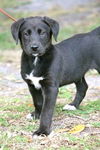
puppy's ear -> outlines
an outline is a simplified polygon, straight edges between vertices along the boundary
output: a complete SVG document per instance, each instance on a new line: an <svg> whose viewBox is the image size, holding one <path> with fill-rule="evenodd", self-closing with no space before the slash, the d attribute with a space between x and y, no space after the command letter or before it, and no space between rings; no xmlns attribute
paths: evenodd
<svg viewBox="0 0 100 150"><path fill-rule="evenodd" d="M17 45L18 43L19 35L19 31L22 24L24 23L25 19L23 18L21 19L20 19L12 24L11 28L11 32L13 37L16 42Z"/></svg>
<svg viewBox="0 0 100 150"><path fill-rule="evenodd" d="M59 32L59 26L58 22L48 17L44 17L43 19L46 24L48 24L51 29L53 36L55 40L56 41L57 41L57 37Z"/></svg>

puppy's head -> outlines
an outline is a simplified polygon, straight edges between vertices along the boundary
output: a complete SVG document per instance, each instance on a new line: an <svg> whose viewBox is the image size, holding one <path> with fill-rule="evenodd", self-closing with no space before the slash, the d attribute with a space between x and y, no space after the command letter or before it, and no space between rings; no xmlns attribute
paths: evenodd
<svg viewBox="0 0 100 150"><path fill-rule="evenodd" d="M24 18L20 19L14 23L12 24L11 29L12 35L17 44L18 44L18 40L20 40L21 46L23 50L24 50L27 55L32 56L30 55L37 56L42 56L47 51L51 44L51 39L53 34L54 39L57 40L57 36L59 31L59 24L54 20L50 18L46 17L30 17L28 18Z"/></svg>

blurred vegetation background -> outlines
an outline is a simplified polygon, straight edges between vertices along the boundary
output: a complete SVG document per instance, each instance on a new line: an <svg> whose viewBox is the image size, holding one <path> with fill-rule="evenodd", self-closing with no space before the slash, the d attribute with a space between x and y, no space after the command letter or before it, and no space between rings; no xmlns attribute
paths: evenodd
<svg viewBox="0 0 100 150"><path fill-rule="evenodd" d="M69 0L71 1L65 0L42 0L36 1L38 0L19 0L21 1L15 0L0 0L0 7L17 19L21 18L22 17L37 16L35 15L46 16L44 15L51 17L55 19L59 22L60 26L60 30L58 38L58 42L64 39L69 37L74 34L83 32L87 32L95 28L100 25L100 1L98 0ZM13 21L8 18L7 17L0 13L0 50L17 49L19 49L19 46L16 46L10 32L10 27L13 22Z"/></svg>

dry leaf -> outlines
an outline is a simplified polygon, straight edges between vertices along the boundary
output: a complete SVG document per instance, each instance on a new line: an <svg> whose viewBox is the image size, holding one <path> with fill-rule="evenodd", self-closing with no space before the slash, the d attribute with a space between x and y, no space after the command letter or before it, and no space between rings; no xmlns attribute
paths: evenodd
<svg viewBox="0 0 100 150"><path fill-rule="evenodd" d="M85 126L86 125L79 124L81 125L78 125L74 127L70 130L67 132L73 134L78 133L84 130Z"/></svg>
<svg viewBox="0 0 100 150"><path fill-rule="evenodd" d="M33 107L33 104L27 104L27 106L32 107Z"/></svg>
<svg viewBox="0 0 100 150"><path fill-rule="evenodd" d="M32 143L33 141L33 139L32 138L28 138L28 143Z"/></svg>

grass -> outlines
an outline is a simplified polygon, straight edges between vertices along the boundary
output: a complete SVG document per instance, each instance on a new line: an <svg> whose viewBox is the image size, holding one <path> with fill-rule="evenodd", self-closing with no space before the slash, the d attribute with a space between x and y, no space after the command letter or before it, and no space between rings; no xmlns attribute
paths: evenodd
<svg viewBox="0 0 100 150"><path fill-rule="evenodd" d="M100 111L100 100L96 100L98 101L94 101L90 103L88 103L88 104L84 106L80 106L80 109L79 110L71 111L65 111L66 114L73 115L73 114L76 115L81 115L85 118L86 117L88 117L88 115L95 112L96 111Z"/></svg>
<svg viewBox="0 0 100 150"><path fill-rule="evenodd" d="M61 149L60 147L60 150L77 150L78 147L80 150L93 150L94 148L93 149L94 145L96 147L97 145L97 150L100 145L99 141L100 143L100 139L98 139L96 140L94 135L93 139L95 140L90 143L92 144L89 144L91 139L91 137L81 138L76 137L71 135L67 135L67 137L71 145L74 145L72 149L69 145L69 147L64 147L64 145ZM75 146L78 144L79 144L79 147Z"/></svg>
<svg viewBox="0 0 100 150"><path fill-rule="evenodd" d="M30 0L26 0L22 1L14 0L15 1L11 0L10 1L8 0L2 0L4 1L0 0L0 7L3 8L7 8L16 7L20 6L24 4L29 4Z"/></svg>
<svg viewBox="0 0 100 150"><path fill-rule="evenodd" d="M67 110L62 112L63 104L58 104L56 108L56 115L64 113L64 114L72 116L74 115L78 116L76 115L81 116L84 118L88 118L88 115L94 113L96 112L94 111L100 111L100 100L96 100L98 101L93 101L83 106L80 106L80 109L73 111L67 111ZM94 126L96 126L95 123ZM99 123L98 126L100 125Z"/></svg>
<svg viewBox="0 0 100 150"><path fill-rule="evenodd" d="M7 49L15 49L16 45L11 37L11 33L8 31L4 31L6 32L2 32L0 35L0 49L6 50ZM6 41L5 43L3 42Z"/></svg>
<svg viewBox="0 0 100 150"><path fill-rule="evenodd" d="M32 131L36 130L39 124L39 122L34 120L33 121L29 121L25 119L26 114L27 114L33 110L33 108L29 103L28 98L27 96L26 100L22 101L20 99L16 98L15 99L5 98L0 99L0 129L1 127L0 134L0 145L3 150L9 150L14 148L15 142L16 144L16 149L20 149L24 147L25 149L31 150L29 149L35 150L35 148L32 149L32 145L33 146L35 141L31 138ZM68 150L72 149L73 150L77 150L78 147L80 147L80 150L87 150L85 149L91 150L95 148L100 146L100 140L96 135L91 137L92 136L83 137L79 138L76 136L65 133L62 133L59 138L59 136L58 135L59 141L60 139L62 143L59 146L59 150ZM55 117L58 117L65 114L65 115L70 116L70 117L74 115L82 117L88 118L90 114L96 115L95 114L100 111L100 100L98 100L96 101L87 103L86 105L82 106L81 105L81 110L72 111L68 111L64 112L62 110L63 105L59 104L57 104L56 108ZM96 121L97 122L93 122L92 124L94 128L98 128L100 127L100 123ZM64 90L63 88L61 92L61 89L59 95L61 97L65 97L65 93L63 96ZM50 148L45 148L45 144L43 149L47 150L51 150L53 149L52 144L51 144ZM70 91L69 94L66 95L69 96L69 101L71 96L71 95ZM53 139L52 142L54 142ZM62 144L63 142L63 146Z"/></svg>
<svg viewBox="0 0 100 150"><path fill-rule="evenodd" d="M99 122L92 123L93 126L97 128L100 128L100 122Z"/></svg>
<svg viewBox="0 0 100 150"><path fill-rule="evenodd" d="M71 90L70 92L67 87L63 87L59 89L59 93L58 97L61 98L66 98L66 96L68 100L72 98Z"/></svg>
<svg viewBox="0 0 100 150"><path fill-rule="evenodd" d="M82 115L84 117L88 116L89 114L94 112L95 111L100 111L100 100L96 100L98 101L90 101L92 102L84 105L82 105L81 104L80 109L73 111L64 111L63 113L67 114L68 116L68 114L71 115ZM68 89L65 85L65 87L60 88L58 97L61 98L63 98L68 99L66 100L68 104L69 103L73 100L71 100L73 96L72 95L72 91L68 90ZM62 109L64 104L62 103L63 104L58 104L56 108L56 114L58 114L62 113Z"/></svg>
<svg viewBox="0 0 100 150"><path fill-rule="evenodd" d="M5 118L1 118L0 116L0 126L5 126L6 128L9 124L8 122Z"/></svg>

